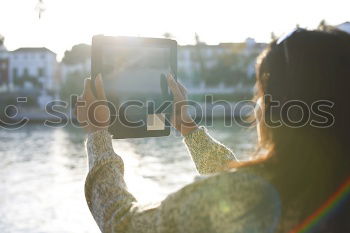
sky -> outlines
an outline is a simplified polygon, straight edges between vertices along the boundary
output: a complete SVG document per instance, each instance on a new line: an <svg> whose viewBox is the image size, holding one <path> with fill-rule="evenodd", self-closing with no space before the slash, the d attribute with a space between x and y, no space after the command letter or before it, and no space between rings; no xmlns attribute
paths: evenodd
<svg viewBox="0 0 350 233"><path fill-rule="evenodd" d="M323 18L330 24L336 25L346 21L350 21L350 0L338 0L327 1L313 0L293 0L288 1L276 0L178 0L51 0L43 0L46 9L40 20L35 9L39 0L0 0L0 32L5 38L5 45L10 51L20 47L46 47L58 54L58 60L62 58L64 51L79 43L90 43L93 35L97 34L131 36L160 37L166 32L171 33L179 44L194 44L194 34L198 33L200 39L208 44L217 44L221 42L238 42L250 37L259 42L269 42L271 32L280 35L293 29L297 23L302 27L315 28Z"/></svg>

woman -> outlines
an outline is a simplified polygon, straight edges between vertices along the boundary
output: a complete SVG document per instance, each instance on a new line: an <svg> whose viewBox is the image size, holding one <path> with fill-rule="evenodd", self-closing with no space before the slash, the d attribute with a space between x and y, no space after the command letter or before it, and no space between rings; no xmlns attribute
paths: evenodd
<svg viewBox="0 0 350 233"><path fill-rule="evenodd" d="M241 162L236 160L233 152L212 138L203 127L197 127L185 110L181 111L185 95L184 89L169 75L168 84L173 94L175 104L173 126L180 131L199 173L214 175L195 182L170 195L156 207L148 208L140 206L132 194L128 192L123 177L124 168L122 159L114 153L110 136L106 130L109 114L107 107L102 106L95 116L97 121L106 123L98 126L87 124L86 128L88 133L87 148L89 163L89 173L86 180L85 190L87 202L92 213L102 232L167 232L171 233L210 232L226 233L241 232L285 232L302 230L306 227L313 232L350 232L349 217L349 195L343 195L336 209L329 207L321 217L317 214L332 201L334 194L344 194L344 184L350 176L350 161L348 141L350 137L349 114L349 107L347 103L349 99L350 57L350 36L337 30L329 29L322 31L297 30L287 37L271 43L258 59L257 70L257 99L260 104L256 112L260 151L250 162ZM294 124L300 115L300 109L288 108L288 122L284 117L282 106L292 100L301 101L313 110L308 123L301 126ZM96 80L97 93L95 98L91 90L91 80L87 78L81 100L86 101L88 107L93 101L105 99L101 75ZM329 107L325 116L325 109L311 107L318 100L326 100L335 106ZM80 123L88 120L87 107L78 108L77 116ZM282 122L278 127L271 123ZM274 101L278 101L279 106L275 106ZM308 221L313 221L313 225L308 225Z"/></svg>

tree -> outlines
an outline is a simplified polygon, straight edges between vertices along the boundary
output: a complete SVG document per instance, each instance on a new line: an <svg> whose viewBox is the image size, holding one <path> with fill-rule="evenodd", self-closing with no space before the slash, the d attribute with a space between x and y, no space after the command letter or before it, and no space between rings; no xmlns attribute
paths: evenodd
<svg viewBox="0 0 350 233"><path fill-rule="evenodd" d="M254 63L256 58L257 54L254 53L247 56L242 54L238 52L230 52L232 53L222 55L218 57L216 65L211 68L206 70L206 72L202 77L207 85L211 86L215 86L220 83L224 83L225 85L232 86L239 84L239 83L244 84L253 85L254 81L253 77L248 77L247 72L248 66Z"/></svg>
<svg viewBox="0 0 350 233"><path fill-rule="evenodd" d="M277 37L275 33L273 32L271 32L270 37L272 41L278 40L277 39Z"/></svg>
<svg viewBox="0 0 350 233"><path fill-rule="evenodd" d="M327 24L324 18L323 20L321 20L317 28L320 30L324 30L327 26Z"/></svg>
<svg viewBox="0 0 350 233"><path fill-rule="evenodd" d="M86 62L86 60L90 59L91 55L91 46L86 44L77 44L79 45L74 45L71 50L69 50L65 51L64 56L62 60L63 63L69 65L73 65Z"/></svg>
<svg viewBox="0 0 350 233"><path fill-rule="evenodd" d="M0 34L0 47L4 45L4 43L5 37Z"/></svg>
<svg viewBox="0 0 350 233"><path fill-rule="evenodd" d="M166 32L163 34L163 37L167 39L171 39L175 37L171 34L172 33Z"/></svg>
<svg viewBox="0 0 350 233"><path fill-rule="evenodd" d="M79 95L82 93L84 80L87 76L82 74L78 72L73 72L75 73L70 73L67 77L65 82L62 85L60 89L60 95L62 99L67 101L70 99L71 95Z"/></svg>

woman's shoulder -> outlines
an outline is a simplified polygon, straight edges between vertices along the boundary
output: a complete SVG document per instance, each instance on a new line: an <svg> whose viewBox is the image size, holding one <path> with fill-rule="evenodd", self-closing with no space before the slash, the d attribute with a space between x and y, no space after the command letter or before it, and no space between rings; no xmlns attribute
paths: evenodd
<svg viewBox="0 0 350 233"><path fill-rule="evenodd" d="M242 168L233 171L223 172L212 176L206 177L198 181L193 183L194 186L198 186L197 188L203 191L210 188L210 190L215 190L223 195L233 196L238 197L245 197L246 200L250 197L256 199L262 199L268 196L278 196L278 193L274 186L268 180L253 169Z"/></svg>
<svg viewBox="0 0 350 233"><path fill-rule="evenodd" d="M233 191L237 189L243 191L253 190L255 189L268 190L272 192L277 192L273 185L272 185L267 177L261 170L258 164L253 166L244 167L214 174L214 175L203 176L199 176L194 182L189 185L184 187L183 190L190 189L206 189L206 187L214 187L219 190L224 191Z"/></svg>
<svg viewBox="0 0 350 233"><path fill-rule="evenodd" d="M279 221L280 213L280 202L278 193L271 184L263 178L256 175L248 170L243 169L232 172L219 173L215 175L201 179L186 186L176 193L169 196L165 201L171 205L166 208L177 209L179 215L185 216L189 222L198 221L204 222L209 221L207 227L213 227L221 230L215 232L249 232L263 228L274 229ZM176 208L180 203L184 204L187 208ZM235 228L245 230L243 231L229 231Z"/></svg>

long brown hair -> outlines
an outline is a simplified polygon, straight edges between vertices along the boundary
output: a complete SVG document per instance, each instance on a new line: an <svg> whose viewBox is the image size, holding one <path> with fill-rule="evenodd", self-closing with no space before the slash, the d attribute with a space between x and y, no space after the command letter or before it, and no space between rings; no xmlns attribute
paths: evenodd
<svg viewBox="0 0 350 233"><path fill-rule="evenodd" d="M265 148L268 152L253 164L260 166L265 173L278 189L281 195L282 202L300 213L295 214L302 220L319 206L350 174L350 38L349 34L326 26L323 30L298 30L283 41L273 41L263 53L259 56L256 68L256 94L255 99L263 99L261 108L264 121L260 121L260 132L261 136L260 147ZM325 110L318 109L323 117L310 111L308 123L299 127L283 124L278 127L272 126L270 122L283 121L286 115L282 113L284 104L292 100L300 101L310 107L316 102L321 100L334 104ZM288 108L288 114L292 120L302 118L300 108ZM332 120L326 125L311 125L311 121L320 122L328 120ZM280 106L273 106L271 101L277 101ZM251 161L242 165L251 165ZM328 115L323 115L326 110ZM289 217L294 214L288 213Z"/></svg>
<svg viewBox="0 0 350 233"><path fill-rule="evenodd" d="M344 161L350 161L350 146L348 145L350 136L350 35L342 31L326 26L323 31L317 30L312 31L304 30L298 31L281 43L273 41L265 51L259 56L256 69L256 99L262 98L264 102L261 106L265 121L260 126L262 139L260 143L262 147L269 148L271 154L289 154L290 147L300 145L299 150L310 147L315 151L319 148L329 147L334 153L339 151ZM326 119L319 119L319 115L310 114L308 123L300 127L283 124L283 118L286 114L281 107L286 103L294 100L304 102L310 109L316 101L329 101L333 106L326 109L328 116L332 122L324 122L325 125L314 125L310 122L328 121ZM303 113L298 108L288 108L288 117L299 119ZM281 126L273 127L267 122L282 120ZM278 102L280 106L271 106L272 99ZM281 151L283 147L286 151Z"/></svg>

